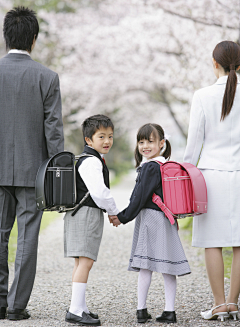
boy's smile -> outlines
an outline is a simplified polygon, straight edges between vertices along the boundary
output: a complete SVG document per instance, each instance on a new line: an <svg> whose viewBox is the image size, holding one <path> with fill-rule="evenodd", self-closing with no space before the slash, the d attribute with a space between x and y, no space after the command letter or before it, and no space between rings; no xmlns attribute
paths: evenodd
<svg viewBox="0 0 240 327"><path fill-rule="evenodd" d="M102 154L107 154L111 148L113 144L113 131L111 127L103 128L105 127L100 127L100 129L98 129L92 137L92 141L91 139L86 137L85 139L88 145L93 148L98 152Z"/></svg>

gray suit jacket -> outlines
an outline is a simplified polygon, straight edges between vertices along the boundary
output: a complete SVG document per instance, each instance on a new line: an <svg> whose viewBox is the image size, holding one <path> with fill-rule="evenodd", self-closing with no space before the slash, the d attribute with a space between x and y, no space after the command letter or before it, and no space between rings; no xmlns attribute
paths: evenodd
<svg viewBox="0 0 240 327"><path fill-rule="evenodd" d="M61 109L61 100L58 75L54 72L40 64L32 60L30 56L23 54L11 53L0 59L0 185L34 187L37 170L43 161L56 153L64 150L63 127Z"/></svg>

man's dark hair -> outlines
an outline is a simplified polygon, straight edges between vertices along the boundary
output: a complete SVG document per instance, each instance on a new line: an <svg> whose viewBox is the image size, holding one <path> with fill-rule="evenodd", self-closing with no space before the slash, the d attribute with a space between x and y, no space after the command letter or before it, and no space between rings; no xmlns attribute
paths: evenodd
<svg viewBox="0 0 240 327"><path fill-rule="evenodd" d="M102 115L98 114L98 115L91 116L86 119L82 124L82 129L84 141L85 144L87 144L85 140L85 137L87 137L92 140L92 136L102 127L106 128L111 127L113 131L114 130L114 126L110 118L104 115Z"/></svg>
<svg viewBox="0 0 240 327"><path fill-rule="evenodd" d="M39 25L36 17L36 13L34 11L24 7L20 6L21 7L16 7L8 12L5 16L4 20L3 29L3 34L5 41L7 50L12 49L27 50L25 51L31 52L32 45L35 37L36 40L39 32Z"/></svg>

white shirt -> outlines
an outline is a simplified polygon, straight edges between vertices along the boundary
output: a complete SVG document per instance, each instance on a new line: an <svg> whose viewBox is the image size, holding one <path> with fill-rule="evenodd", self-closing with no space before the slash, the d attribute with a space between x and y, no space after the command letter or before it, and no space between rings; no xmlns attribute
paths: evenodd
<svg viewBox="0 0 240 327"><path fill-rule="evenodd" d="M84 160L80 166L79 165L78 171L86 186L93 200L97 205L100 209L105 209L109 215L118 215L119 211L116 206L115 201L110 193L110 189L105 186L103 175L103 167L101 161L96 157L89 157Z"/></svg>
<svg viewBox="0 0 240 327"><path fill-rule="evenodd" d="M30 56L29 52L24 50L12 49L7 53L14 53L21 54L25 54L29 56Z"/></svg>
<svg viewBox="0 0 240 327"><path fill-rule="evenodd" d="M153 161L158 161L162 163L165 163L166 161L165 157L161 156L159 156L146 160L143 156L143 160L140 165L141 166L145 163Z"/></svg>

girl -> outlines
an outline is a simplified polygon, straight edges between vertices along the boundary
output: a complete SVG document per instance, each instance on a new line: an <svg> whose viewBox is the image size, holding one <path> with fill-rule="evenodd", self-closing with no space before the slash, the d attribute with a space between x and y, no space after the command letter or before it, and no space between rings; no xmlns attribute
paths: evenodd
<svg viewBox="0 0 240 327"><path fill-rule="evenodd" d="M200 313L204 319L217 319L218 315L222 320L230 315L236 320L238 312L238 301L240 290L240 203L240 127L240 86L236 72L240 67L240 46L231 40L218 43L213 51L213 71L217 79L216 83L195 92L192 103L187 145L183 161L198 165L202 172L206 182L208 194L208 212L199 218L194 216L192 246L205 248L205 259L207 271L214 298L214 303L212 309ZM222 254L222 247L233 247L233 258L231 271L230 290L226 300L224 289L224 266Z"/></svg>
<svg viewBox="0 0 240 327"><path fill-rule="evenodd" d="M189 274L191 271L178 235L177 222L172 225L157 205L152 202L152 196L154 192L163 199L162 190L160 168L158 163L154 162L155 159L163 163L170 158L171 152L171 146L169 141L165 139L162 127L156 124L146 124L139 129L137 136L137 144L135 152L135 157L138 174L135 187L131 196L129 206L117 215L117 217L110 217L115 226L121 223L125 224L130 221L136 218L131 255L128 270L139 272L138 283L138 296L137 319L139 323L145 323L151 316L147 310L146 301L153 271L162 273L164 279L165 291L165 308L161 316L156 317L156 321L163 322L172 323L176 322L176 316L174 307L176 291L176 275L182 275ZM141 164L143 157L147 160Z"/></svg>

